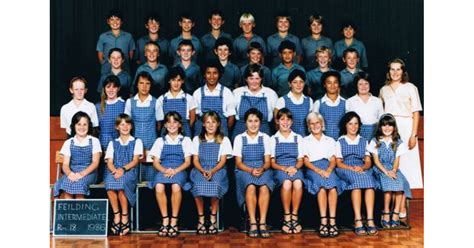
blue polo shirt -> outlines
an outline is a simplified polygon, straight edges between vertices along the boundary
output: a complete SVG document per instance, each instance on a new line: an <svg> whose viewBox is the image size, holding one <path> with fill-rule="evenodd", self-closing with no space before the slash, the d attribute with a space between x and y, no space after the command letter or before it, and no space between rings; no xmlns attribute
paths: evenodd
<svg viewBox="0 0 474 248"><path fill-rule="evenodd" d="M324 46L330 48L334 58L335 52L334 54L333 44L332 40L330 38L323 36L321 36L319 40L315 40L311 35L302 39L301 44L302 42L303 58L303 65L308 71L313 69L317 67L319 65L316 61L316 51L319 47Z"/></svg>
<svg viewBox="0 0 474 248"><path fill-rule="evenodd" d="M340 71L341 81L340 83L341 87L340 95L346 99L350 98L351 97L357 93L357 87L353 82L355 75L359 72L363 72L363 70L359 69L357 69L355 73L352 73L345 68L346 69L344 69Z"/></svg>
<svg viewBox="0 0 474 248"><path fill-rule="evenodd" d="M233 89L235 85L240 85L241 81L241 74L239 68L234 64L228 61L225 67L224 68L224 72L222 76L219 81L221 84L228 88Z"/></svg>
<svg viewBox="0 0 474 248"><path fill-rule="evenodd" d="M168 73L168 70L166 66L160 63L158 63L157 67L153 70L148 63L145 63L140 66L137 69L133 82L135 82L137 77L140 72L145 71L149 73L152 76L153 80L153 84L159 88L157 89L164 90L166 83L166 77ZM135 91L134 94L136 93Z"/></svg>
<svg viewBox="0 0 474 248"><path fill-rule="evenodd" d="M129 60L130 62L129 53L135 49L135 43L133 38L131 34L122 30L121 29L119 36L115 37L112 32L113 31L108 31L101 34L97 42L96 49L97 52L102 52L104 55L104 61L105 61L102 65L101 73L105 73L110 70L110 66L108 62L108 55L109 51L113 48L120 48L124 54L124 58L125 62L124 61L123 69L130 71Z"/></svg>
<svg viewBox="0 0 474 248"><path fill-rule="evenodd" d="M129 99L132 85L130 74L127 71L123 70L116 75L119 78L120 82L120 86L121 88L119 93L122 98L125 99ZM115 75L110 69L109 71L103 74L102 73L98 83L97 92L100 94L102 92L104 79L105 80L109 75Z"/></svg>
<svg viewBox="0 0 474 248"><path fill-rule="evenodd" d="M335 53L337 57L342 59L343 53L347 48L353 48L357 50L359 54L360 59L359 62L359 67L362 67L367 68L368 66L367 56L366 53L366 49L363 43L363 42L360 41L354 38L353 37L353 41L350 46L346 46L344 39L342 39L338 41L334 44Z"/></svg>
<svg viewBox="0 0 474 248"><path fill-rule="evenodd" d="M136 58L140 60L143 65L146 61L146 58L144 54L145 52L144 48L146 43L150 41L151 41L149 35L145 35L137 40L136 45ZM155 41L159 46L160 47L159 54L159 59L160 63L164 63L169 57L170 56L169 51L169 41L166 39L160 37Z"/></svg>
<svg viewBox="0 0 474 248"><path fill-rule="evenodd" d="M321 77L323 73L320 69L321 68L317 67L307 72L307 78L306 83L311 89L311 98L314 100L321 98L326 94L325 90L321 81ZM328 71L337 71L330 67Z"/></svg>
<svg viewBox="0 0 474 248"><path fill-rule="evenodd" d="M247 50L248 46L251 42L257 42L262 46L263 52L263 56L267 55L267 50L265 42L261 37L255 34L253 34L252 38L249 40L246 39L242 33L240 36L235 39L234 39L233 43L235 64L240 67L244 65L248 62Z"/></svg>
<svg viewBox="0 0 474 248"><path fill-rule="evenodd" d="M279 55L279 49L278 49L281 42L285 40L288 40L294 43L296 48L295 53L294 60L293 58L294 63L298 63L297 56L302 54L302 50L300 40L298 37L292 34L288 33L288 34L285 38L280 37L278 33L273 34L268 37L267 38L267 49L268 53L271 57L271 62L270 66L271 68L275 68L277 66L281 63L281 59Z"/></svg>
<svg viewBox="0 0 474 248"><path fill-rule="evenodd" d="M171 40L170 43L169 50L175 64L177 64L180 58L176 52L179 44L183 39L182 35L179 35L179 36ZM192 57L192 62L197 63L198 55L199 54L201 53L202 49L201 44L198 38L194 35L192 35L191 41L194 47L194 51L195 51L194 55Z"/></svg>
<svg viewBox="0 0 474 248"><path fill-rule="evenodd" d="M203 49L204 57L206 60L216 58L218 57L214 54L214 47L215 43L218 38L224 37L230 39L232 42L232 38L230 34L226 33L221 31L220 34L217 39L212 35L211 32L208 33L201 37L201 41L200 39Z"/></svg>
<svg viewBox="0 0 474 248"><path fill-rule="evenodd" d="M176 64L176 65L181 67L185 72L185 77L183 91L191 95L193 94L195 90L203 85L202 78L200 70L200 68L196 63L192 62L191 63L188 67L189 68L184 68L184 67L180 61Z"/></svg>
<svg viewBox="0 0 474 248"><path fill-rule="evenodd" d="M305 70L301 65L294 63L292 65L289 69L286 67L281 63L279 65L272 70L272 83L273 81L274 88L279 97L280 97L288 93L290 90L288 79L289 74L295 69L299 69L305 72Z"/></svg>
<svg viewBox="0 0 474 248"><path fill-rule="evenodd" d="M263 65L261 65L264 77L263 85L266 87L273 88L273 85L271 71L267 66ZM240 69L242 81L241 79L241 86L245 86L246 84L246 82L244 76L245 71L249 65L247 62L247 64L243 66Z"/></svg>

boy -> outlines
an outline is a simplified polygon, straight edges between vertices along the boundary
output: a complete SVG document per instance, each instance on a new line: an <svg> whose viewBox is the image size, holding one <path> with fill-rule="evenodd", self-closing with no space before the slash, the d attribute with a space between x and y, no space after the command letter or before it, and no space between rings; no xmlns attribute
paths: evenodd
<svg viewBox="0 0 474 248"><path fill-rule="evenodd" d="M214 52L217 56L219 61L223 68L223 71L221 76L219 82L226 87L232 90L240 86L241 78L240 71L238 67L234 64L229 61L229 55L232 54L232 44L231 40L227 38L221 37L215 43L214 48Z"/></svg>
<svg viewBox="0 0 474 248"><path fill-rule="evenodd" d="M294 43L288 40L283 40L278 48L282 62L276 67L272 71L272 79L273 87L279 97L287 94L290 90L288 82L288 74L295 69L299 69L305 72L304 68L301 65L294 63L295 49L296 47Z"/></svg>
<svg viewBox="0 0 474 248"><path fill-rule="evenodd" d="M236 65L240 67L244 65L247 61L247 51L248 47L251 42L258 42L262 48L263 56L265 56L267 51L265 43L263 39L259 36L253 33L253 29L255 26L255 19L251 13L245 13L240 16L239 25L242 30L242 34L234 40L233 45ZM261 64L265 63L262 60Z"/></svg>
<svg viewBox="0 0 474 248"><path fill-rule="evenodd" d="M192 34L192 29L194 26L194 18L188 13L184 13L179 17L178 24L181 29L181 35L171 40L170 45L170 49L173 60L175 64L179 61L179 56L173 51L177 51L179 45L181 41L186 40L191 40L193 47L194 52L192 58L192 62L197 63L198 56L201 52L202 48L199 40L196 36Z"/></svg>
<svg viewBox="0 0 474 248"><path fill-rule="evenodd" d="M299 37L289 33L289 29L291 24L291 18L289 14L285 12L280 12L276 17L276 25L278 32L272 35L267 38L267 44L268 52L271 57L271 61L270 68L274 68L281 63L280 53L278 48L282 41L288 40L294 43L296 48L296 56L294 56L294 63L301 63L301 57L302 51Z"/></svg>
<svg viewBox="0 0 474 248"><path fill-rule="evenodd" d="M130 58L133 58L135 47L135 43L133 38L131 34L127 32L121 30L122 18L120 14L116 10L111 10L107 17L107 24L110 26L111 30L103 33L100 35L96 46L96 50L98 53L98 59L101 65L101 74L107 73L110 69L110 65L104 55L108 55L110 50L111 49L116 47L121 49L125 56L124 59L125 60L123 68L127 71L130 71Z"/></svg>
<svg viewBox="0 0 474 248"><path fill-rule="evenodd" d="M84 78L80 76L75 76L70 82L69 86L69 90L72 95L72 100L66 104L61 107L60 114L60 127L64 129L68 135L71 135L71 131L70 127L73 115L80 111L84 112L88 114L94 127L98 127L99 123L95 105L85 99L85 95L87 92L87 88L86 86L87 82Z"/></svg>
<svg viewBox="0 0 474 248"><path fill-rule="evenodd" d="M315 59L314 55L319 47L325 46L329 49L333 50L333 43L331 39L322 35L321 34L323 30L324 22L323 17L318 14L310 15L308 19L308 26L312 34L302 39L301 44L302 42L302 47L304 59L304 63L303 64L307 71L309 71L317 67L319 65Z"/></svg>
<svg viewBox="0 0 474 248"><path fill-rule="evenodd" d="M120 48L113 48L109 51L108 58L108 62L112 68L107 72L101 75L98 85L97 90L98 93L101 94L103 89L103 83L106 78L111 75L114 75L118 77L120 81L120 90L119 92L121 97L125 100L130 97L130 87L131 89L130 74L126 71L121 69L124 62L124 54Z"/></svg>
<svg viewBox="0 0 474 248"><path fill-rule="evenodd" d="M170 62L168 61L169 55L169 41L163 37L159 36L160 26L160 19L157 14L151 13L153 14L149 14L145 20L145 27L148 31L148 34L142 37L137 40L136 48L137 50L136 54L137 60L137 64L140 65L146 62L145 51L145 44L152 41L158 44L160 52L159 56L161 64L166 64Z"/></svg>
<svg viewBox="0 0 474 248"><path fill-rule="evenodd" d="M226 22L222 11L215 9L209 14L208 21L211 27L211 31L203 36L201 38L201 43L203 47L203 51L205 60L216 59L216 56L214 52L214 47L216 40L222 37L228 38L229 40L233 40L230 34L226 33L221 30L222 25Z"/></svg>
<svg viewBox="0 0 474 248"><path fill-rule="evenodd" d="M355 24L351 21L344 21L341 26L341 31L344 37L345 38L338 41L334 44L335 53L336 57L340 60L342 59L344 51L349 48L353 48L356 49L360 57L360 64L358 64L358 67L367 68L368 64L366 52L366 48L362 42L354 38L355 33L357 32L357 28Z"/></svg>
<svg viewBox="0 0 474 248"><path fill-rule="evenodd" d="M331 49L325 46L322 46L316 49L316 60L318 64L318 67L307 72L308 81L307 79L308 91L308 95L314 100L321 98L325 93L323 86L321 82L321 77L324 72L329 71L336 71L330 67L332 55Z"/></svg>
<svg viewBox="0 0 474 248"><path fill-rule="evenodd" d="M356 94L357 92L357 87L353 83L355 75L359 72L363 72L363 70L359 69L357 65L359 61L359 54L357 50L353 48L347 48L343 53L343 61L346 66L340 73L341 79L340 78L341 90L340 95L346 99Z"/></svg>
<svg viewBox="0 0 474 248"><path fill-rule="evenodd" d="M168 71L167 67L159 62L160 52L160 48L161 48L158 44L153 41L149 41L145 44L144 48L146 60L147 62L138 67L135 75L134 82L136 82L137 75L142 71L146 71L152 76L153 80L151 89L150 94L156 98L158 98L163 92L164 94L164 90L166 83L166 78Z"/></svg>
<svg viewBox="0 0 474 248"><path fill-rule="evenodd" d="M194 48L193 44L191 40L182 40L179 44L176 51L179 59L176 65L181 67L185 72L185 80L183 90L187 93L191 95L195 90L201 86L202 79L201 78L200 67L195 63L191 59L193 54L195 54Z"/></svg>

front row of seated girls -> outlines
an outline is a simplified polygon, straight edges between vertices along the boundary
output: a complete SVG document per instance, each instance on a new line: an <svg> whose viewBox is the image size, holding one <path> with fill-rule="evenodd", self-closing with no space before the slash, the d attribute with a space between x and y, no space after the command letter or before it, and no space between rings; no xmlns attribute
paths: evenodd
<svg viewBox="0 0 474 248"><path fill-rule="evenodd" d="M155 141L148 155L153 160L154 178L149 181L149 187L155 189L156 199L163 219L158 234L162 236L175 237L179 234L178 220L183 190L190 190L195 199L198 212L197 234L217 234L217 213L219 209L219 201L226 193L229 187L225 166L228 157L235 156L236 164L235 170L237 201L240 207L245 206L250 221L248 237L270 237L266 222L271 193L277 187L281 187L281 197L283 208L282 233L299 233L303 230L297 217L304 187L311 195L316 195L321 219L318 234L322 237L337 237L339 233L336 222L337 197L345 190L350 190L354 218L354 227L356 235L377 235L378 231L374 221L374 190L380 188L384 193L384 207L381 220L381 228L397 228L400 224L399 213L403 194L411 197L408 181L398 168L400 158L409 148L400 138L394 115L384 114L377 124L375 136L370 142L360 135L361 118L354 112L345 113L340 123L341 136L337 141L324 134L325 122L321 114L312 112L307 116L306 121L310 134L304 138L291 130L293 115L289 109L281 108L276 115L278 130L271 138L259 129L263 119L262 112L251 107L244 115L246 129L235 138L233 149L228 138L224 136L219 113L210 110L203 115L201 133L192 140L183 135L183 120L179 113L170 110L164 117L166 134ZM108 143L106 155L107 169L105 175L105 184L114 214L114 218L110 230L111 234L124 235L130 232L130 225L128 205L134 206L136 199L134 194L138 177L137 164L143 154L142 141L131 136L132 120L127 114L120 114L114 124L120 136ZM89 193L89 185L96 182L98 164L101 152L99 140L91 136L92 126L89 116L82 111L74 115L71 125L72 137L65 142L61 150L64 160L62 170L64 174L54 185L54 195L64 198L82 198ZM203 208L204 197L211 197L211 213L207 223ZM167 184L171 186L171 212L167 211L168 201L166 193ZM362 192L365 197L366 220L362 220ZM192 160L194 165L189 177L187 168L191 165ZM370 153L375 165L373 170Z"/></svg>

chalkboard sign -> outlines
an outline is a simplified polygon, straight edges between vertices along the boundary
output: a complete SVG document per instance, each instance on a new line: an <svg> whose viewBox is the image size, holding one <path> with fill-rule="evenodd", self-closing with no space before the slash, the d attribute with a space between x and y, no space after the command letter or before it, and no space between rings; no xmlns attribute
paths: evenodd
<svg viewBox="0 0 474 248"><path fill-rule="evenodd" d="M54 206L53 236L107 236L108 203L108 199L55 199Z"/></svg>

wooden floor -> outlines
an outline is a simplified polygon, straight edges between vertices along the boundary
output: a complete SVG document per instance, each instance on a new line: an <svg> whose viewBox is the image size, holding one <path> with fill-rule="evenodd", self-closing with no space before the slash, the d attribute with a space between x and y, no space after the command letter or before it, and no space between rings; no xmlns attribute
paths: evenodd
<svg viewBox="0 0 474 248"><path fill-rule="evenodd" d="M194 234L184 233L176 238L163 238L159 237L155 234L134 234L122 237L112 236L107 238L97 239L57 238L51 237L51 247L77 248L82 247L138 247L142 248L161 247L174 247L172 248L188 247L273 247L372 247L382 248L389 247L424 247L424 227L423 200L412 200L410 203L410 224L412 228L409 230L388 230L380 231L378 236L365 236L361 237L357 236L351 231L344 232L336 238L327 238L321 239L315 232L304 232L301 234L291 235L287 235L279 233L272 233L272 238L268 239L256 239L247 237L244 233L239 233L236 229L227 230L215 236L199 236Z"/></svg>

